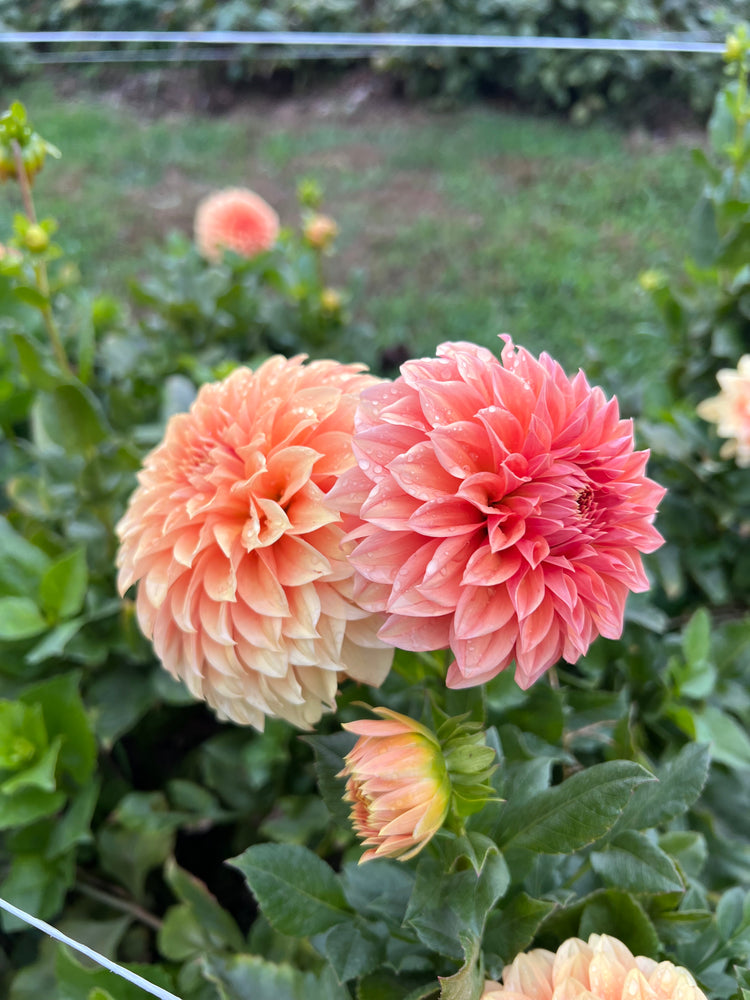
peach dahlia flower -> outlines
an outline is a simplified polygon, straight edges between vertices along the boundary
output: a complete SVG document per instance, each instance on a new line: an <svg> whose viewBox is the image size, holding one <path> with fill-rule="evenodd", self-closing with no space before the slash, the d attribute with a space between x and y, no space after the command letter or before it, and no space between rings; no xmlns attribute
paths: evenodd
<svg viewBox="0 0 750 1000"><path fill-rule="evenodd" d="M252 257L272 247L276 241L279 231L279 218L274 209L258 195L247 189L232 188L216 191L201 201L196 210L194 225L196 244L201 255L213 262L219 261L223 249L229 249L244 257Z"/></svg>
<svg viewBox="0 0 750 1000"><path fill-rule="evenodd" d="M577 938L567 939L555 953L542 949L519 955L503 972L503 984L487 981L481 1000L706 1000L691 974L685 969L666 961L659 963L648 957L634 956L626 946L612 936L591 934L587 942Z"/></svg>
<svg viewBox="0 0 750 1000"><path fill-rule="evenodd" d="M360 863L376 857L395 857L405 861L419 852L442 826L450 806L451 786L440 745L435 735L415 720L386 708L374 708L374 712L382 718L345 724L342 728L358 734L360 738L345 759L346 765L340 776L347 776L345 798L352 803L350 818L358 836L369 849L361 856Z"/></svg>
<svg viewBox="0 0 750 1000"><path fill-rule="evenodd" d="M342 546L343 532L338 513L322 501L338 476L354 463L350 440L359 391L377 381L356 366L321 360L304 366L299 358L272 357L255 372L240 367L222 382L202 386L189 412L171 418L163 442L147 456L129 507L119 524L118 582L121 594L138 581L136 606L139 623L165 667L225 718L262 728L266 714L309 728L333 704L339 675L371 684L379 684L389 669L392 653L375 635L383 619L363 611L353 599L353 571Z"/></svg>
<svg viewBox="0 0 750 1000"><path fill-rule="evenodd" d="M719 394L700 403L697 407L697 414L706 421L716 423L719 436L730 439L721 446L720 455L725 458L734 458L737 465L744 468L750 466L750 355L744 355L739 360L737 369L722 369L716 374L720 389Z"/></svg>
<svg viewBox="0 0 750 1000"><path fill-rule="evenodd" d="M486 349L467 343L447 343L438 348L438 357L406 362L394 383L381 383L364 391L357 414L354 449L359 464L338 481L331 499L349 515L350 537L359 541L350 558L359 572L354 595L362 606L389 616L379 634L385 640L408 650L432 650L450 645L456 660L448 670L448 686L461 687L485 683L515 660L517 682L525 689L562 656L574 663L598 634L617 639L621 633L627 593L649 589L639 554L655 550L663 540L652 524L663 489L643 475L648 453L634 451L632 422L619 419L617 399L607 401L601 389L590 387L581 371L571 380L546 353L537 359L506 337L500 361Z"/></svg>

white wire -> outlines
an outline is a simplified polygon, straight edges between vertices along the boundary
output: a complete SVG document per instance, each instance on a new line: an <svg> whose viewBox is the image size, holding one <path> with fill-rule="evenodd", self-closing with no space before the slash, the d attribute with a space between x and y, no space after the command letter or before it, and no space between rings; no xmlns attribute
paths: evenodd
<svg viewBox="0 0 750 1000"><path fill-rule="evenodd" d="M673 52L721 54L725 43L698 39L693 36L671 39L659 38L639 39L585 38L530 36L396 33L213 31L8 31L0 33L0 44L33 43L149 43L235 45L239 44L304 46L317 45L350 47L401 48L559 49L564 50Z"/></svg>
<svg viewBox="0 0 750 1000"><path fill-rule="evenodd" d="M14 905L0 898L0 907L25 922L42 931L54 939L85 955L105 968L160 1000L181 1000L176 995L153 984L136 974L118 965L87 946L80 943L69 937L44 921L32 916Z"/></svg>

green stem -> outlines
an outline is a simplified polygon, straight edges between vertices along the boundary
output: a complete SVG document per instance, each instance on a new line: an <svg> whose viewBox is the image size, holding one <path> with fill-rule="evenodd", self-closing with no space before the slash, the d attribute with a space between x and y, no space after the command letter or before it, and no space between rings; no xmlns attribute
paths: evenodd
<svg viewBox="0 0 750 1000"><path fill-rule="evenodd" d="M742 164L744 160L745 133L750 116L748 108L747 79L748 75L744 55L739 64L737 98L736 135L735 145L736 153L733 168L732 190L734 197L738 198Z"/></svg>
<svg viewBox="0 0 750 1000"><path fill-rule="evenodd" d="M79 872L79 877L75 887L78 892L90 898L103 903L111 908L127 914L136 920L154 930L159 931L162 926L162 921L144 909L133 901L115 895L81 880L86 877L83 873Z"/></svg>
<svg viewBox="0 0 750 1000"><path fill-rule="evenodd" d="M39 308L57 361L62 371L67 374L72 374L72 370L67 357L49 302L50 289L45 261L34 262L34 271L38 290L45 300L45 305ZM16 172L21 192L25 213L30 223L36 225L37 221L30 181L25 166L20 146L17 140L13 139L11 143L16 167Z"/></svg>

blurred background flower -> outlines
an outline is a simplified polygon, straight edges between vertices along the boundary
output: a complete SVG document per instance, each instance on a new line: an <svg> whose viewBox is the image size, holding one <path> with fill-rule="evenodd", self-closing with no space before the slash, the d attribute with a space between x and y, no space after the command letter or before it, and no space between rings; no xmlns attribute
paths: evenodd
<svg viewBox="0 0 750 1000"><path fill-rule="evenodd" d="M276 241L279 231L279 218L274 209L258 195L249 190L238 188L228 188L211 194L198 205L194 223L196 243L201 254L212 262L220 259L222 250L228 249L244 257L251 257L271 248Z"/></svg>

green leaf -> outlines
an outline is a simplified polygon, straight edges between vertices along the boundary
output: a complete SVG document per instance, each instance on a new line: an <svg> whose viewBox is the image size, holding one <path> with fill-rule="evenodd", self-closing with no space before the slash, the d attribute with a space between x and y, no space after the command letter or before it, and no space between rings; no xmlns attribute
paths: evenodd
<svg viewBox="0 0 750 1000"><path fill-rule="evenodd" d="M658 826L683 813L697 800L707 780L710 764L709 748L704 744L693 743L685 745L674 759L659 769L657 773L658 782L645 783L636 788L613 830L618 831L629 828L642 829Z"/></svg>
<svg viewBox="0 0 750 1000"><path fill-rule="evenodd" d="M84 967L65 946L60 946L57 951L56 964L56 973L59 992L57 1000L88 1000L92 991L97 989L105 991L118 1000L143 1000L147 997L142 988L105 969L98 967ZM170 992L174 992L175 986L172 976L159 966L152 964L136 964L128 963L123 966L148 982Z"/></svg>
<svg viewBox="0 0 750 1000"><path fill-rule="evenodd" d="M50 358L46 357L40 344L22 331L14 332L11 336L19 358L21 369L31 385L36 389L52 389L60 382L59 370L56 370Z"/></svg>
<svg viewBox="0 0 750 1000"><path fill-rule="evenodd" d="M682 646L685 657L689 664L707 660L710 652L711 620L706 608L700 608L693 615L685 627L682 637Z"/></svg>
<svg viewBox="0 0 750 1000"><path fill-rule="evenodd" d="M52 792L37 788L28 788L9 796L0 795L0 830L23 826L55 813L64 805L66 798L65 793L61 791Z"/></svg>
<svg viewBox="0 0 750 1000"><path fill-rule="evenodd" d="M220 986L222 1000L350 1000L350 995L346 988L338 984L330 967L319 976L309 972L302 972L285 964L276 965L257 956L241 954L227 957L219 956L206 956L202 962L204 979Z"/></svg>
<svg viewBox="0 0 750 1000"><path fill-rule="evenodd" d="M27 639L39 634L47 629L48 625L34 601L26 597L5 596L0 598L0 640L13 641Z"/></svg>
<svg viewBox="0 0 750 1000"><path fill-rule="evenodd" d="M53 860L34 855L19 854L13 857L8 875L0 887L0 895L14 905L43 920L55 917L62 907L67 891L73 883L75 868L73 856L69 855ZM13 915L2 912L2 926L7 931L26 929L28 925Z"/></svg>
<svg viewBox="0 0 750 1000"><path fill-rule="evenodd" d="M44 295L35 287L26 285L16 285L14 288L14 293L18 299L26 304L38 309L43 310L49 305L49 301L48 297Z"/></svg>
<svg viewBox="0 0 750 1000"><path fill-rule="evenodd" d="M36 595L40 579L48 567L50 560L46 554L14 530L5 518L0 517L0 596L23 596L31 598Z"/></svg>
<svg viewBox="0 0 750 1000"><path fill-rule="evenodd" d="M202 882L188 872L179 867L173 859L169 859L165 867L165 878L176 897L186 905L194 915L203 931L204 936L215 949L227 948L234 951L240 951L244 945L244 938L232 916L224 910Z"/></svg>
<svg viewBox="0 0 750 1000"><path fill-rule="evenodd" d="M424 974L420 976L415 974L398 976L386 970L380 970L360 980L357 986L357 1000L424 1000L436 997L438 990L437 979L424 983Z"/></svg>
<svg viewBox="0 0 750 1000"><path fill-rule="evenodd" d="M329 735L319 735L302 737L303 742L308 743L313 749L315 756L315 772L320 793L332 816L343 829L351 831L349 816L351 806L343 797L345 786L345 780L337 776L344 766L344 757L354 746L356 738L353 734L343 731Z"/></svg>
<svg viewBox="0 0 750 1000"><path fill-rule="evenodd" d="M614 887L638 894L684 892L684 885L679 873L672 860L643 833L626 829L611 840L604 851L592 853L590 857L593 869L608 883Z"/></svg>
<svg viewBox="0 0 750 1000"><path fill-rule="evenodd" d="M750 969L735 965L734 970L735 976L738 984L740 1000L750 1000Z"/></svg>
<svg viewBox="0 0 750 1000"><path fill-rule="evenodd" d="M470 935L462 935L461 939L465 957L464 963L457 973L449 977L438 977L441 986L440 993L440 1000L480 1000L484 984L484 976L481 955L481 940Z"/></svg>
<svg viewBox="0 0 750 1000"><path fill-rule="evenodd" d="M472 865L461 870L450 870L459 864L461 858L467 859L467 838L442 837L435 841L441 852L440 859L428 854L423 855L419 863L413 892L409 902L406 918L426 946L456 959L461 955L460 937L463 932L469 932L480 940L488 913L507 889L510 882L510 871L496 845L480 835L472 833L477 843L471 850L474 857L481 854L481 868L479 874Z"/></svg>
<svg viewBox="0 0 750 1000"><path fill-rule="evenodd" d="M88 584L88 570L85 551L82 547L67 554L52 564L45 572L40 582L39 595L42 607L48 616L55 620L69 618L78 613L82 608Z"/></svg>
<svg viewBox="0 0 750 1000"><path fill-rule="evenodd" d="M603 892L594 894L584 906L577 934L586 941L591 933L611 935L624 942L630 949L633 954L655 957L659 954L660 944L655 928L644 910L636 900L628 894L614 889L608 889Z"/></svg>
<svg viewBox="0 0 750 1000"><path fill-rule="evenodd" d="M327 932L323 951L339 981L343 983L373 971L383 962L385 955L385 927L380 925L381 934L379 935L363 921L356 918L350 922L334 926Z"/></svg>
<svg viewBox="0 0 750 1000"><path fill-rule="evenodd" d="M50 738L57 736L63 737L59 762L61 769L68 774L80 785L87 783L93 773L96 761L96 744L89 720L78 690L79 674L74 671L34 685L24 690L18 698L26 704L37 704L41 706L47 731Z"/></svg>
<svg viewBox="0 0 750 1000"><path fill-rule="evenodd" d="M265 916L279 932L293 936L306 936L327 930L334 925L350 921L353 914L346 901L339 880L329 865L309 850L299 845L258 844L249 848L242 854L228 862L243 872Z"/></svg>
<svg viewBox="0 0 750 1000"><path fill-rule="evenodd" d="M47 857L54 858L66 853L78 845L93 842L90 827L91 821L98 799L100 788L100 781L92 781L83 787L71 801L63 816L55 824L50 837L46 852Z"/></svg>
<svg viewBox="0 0 750 1000"><path fill-rule="evenodd" d="M97 677L87 690L87 702L92 711L94 728L98 738L106 749L111 748L119 737L130 730L156 702L155 686L152 674L137 670L130 663L113 665ZM160 673L167 673L160 668Z"/></svg>
<svg viewBox="0 0 750 1000"><path fill-rule="evenodd" d="M750 738L731 715L712 705L708 705L693 712L694 736L698 742L710 744L711 759L735 768L745 769L750 767Z"/></svg>
<svg viewBox="0 0 750 1000"><path fill-rule="evenodd" d="M495 910L489 915L483 941L483 947L488 960L490 955L496 956L498 965L502 967L530 945L543 921L557 905L552 901L535 899L522 892L500 909Z"/></svg>
<svg viewBox="0 0 750 1000"><path fill-rule="evenodd" d="M529 800L509 800L502 810L497 839L500 848L522 848L548 854L571 853L593 842L606 833L615 823L635 788L642 783L655 780L646 769L630 761L613 761L595 765L571 777L561 784L538 793Z"/></svg>
<svg viewBox="0 0 750 1000"><path fill-rule="evenodd" d="M36 440L37 431L41 431L42 440L46 439L61 447L70 455L82 454L93 448L107 437L108 429L98 400L85 386L66 382L49 391L40 393L33 407L32 414Z"/></svg>
<svg viewBox="0 0 750 1000"><path fill-rule="evenodd" d="M42 663L48 660L62 657L68 644L80 630L87 620L82 617L78 617L64 622L51 628L44 636L24 657L24 662L32 666Z"/></svg>
<svg viewBox="0 0 750 1000"><path fill-rule="evenodd" d="M12 776L4 779L0 785L0 790L5 795L11 796L20 790L32 788L53 792L56 788L55 772L62 742L62 738L58 736L52 742L31 765L19 770Z"/></svg>
<svg viewBox="0 0 750 1000"><path fill-rule="evenodd" d="M414 887L415 877L412 868L400 862L387 859L374 859L363 865L351 862L344 865L341 874L343 890L348 903L356 913L377 919L381 919L396 929L401 926Z"/></svg>

